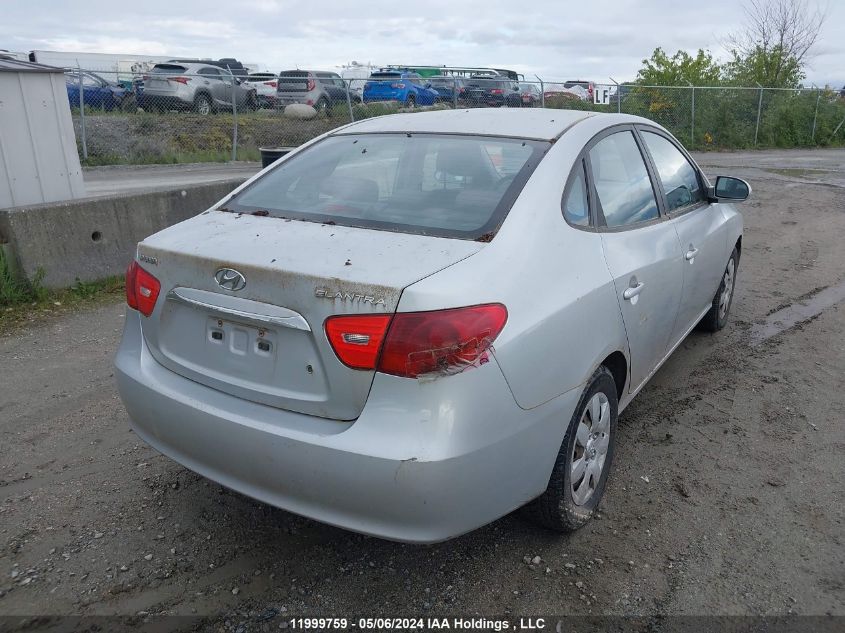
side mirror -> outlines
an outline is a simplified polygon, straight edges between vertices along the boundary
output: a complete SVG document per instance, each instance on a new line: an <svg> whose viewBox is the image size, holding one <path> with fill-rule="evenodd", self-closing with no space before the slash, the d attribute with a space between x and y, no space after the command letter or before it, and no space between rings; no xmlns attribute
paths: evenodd
<svg viewBox="0 0 845 633"><path fill-rule="evenodd" d="M715 186L711 187L710 197L711 201L716 202L723 200L730 201L744 201L751 195L751 187L747 182L741 179L727 176L717 176Z"/></svg>

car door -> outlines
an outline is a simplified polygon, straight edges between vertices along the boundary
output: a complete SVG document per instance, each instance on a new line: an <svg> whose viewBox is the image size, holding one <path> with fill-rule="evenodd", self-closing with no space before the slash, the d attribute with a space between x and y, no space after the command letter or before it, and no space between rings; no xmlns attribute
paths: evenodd
<svg viewBox="0 0 845 633"><path fill-rule="evenodd" d="M605 259L613 280L629 344L630 356L630 390L636 391L665 357L669 348L669 338L675 323L682 287L683 274L678 237L673 226L660 214L657 189L652 180L643 151L632 126L619 126L610 129L592 141L587 153L588 170Z"/></svg>
<svg viewBox="0 0 845 633"><path fill-rule="evenodd" d="M215 103L219 103L220 97L220 87L221 83L219 80L220 75L218 68L208 67L203 67L197 70L197 79L202 89L210 94ZM196 89L193 96L196 97Z"/></svg>
<svg viewBox="0 0 845 633"><path fill-rule="evenodd" d="M82 77L83 95L85 105L94 108L100 108L104 107L104 93L103 82L96 77L87 73L83 73Z"/></svg>
<svg viewBox="0 0 845 633"><path fill-rule="evenodd" d="M224 81L223 73L219 68L213 67L208 67L206 75L209 80L209 85L211 92L213 98L217 104L227 105L231 105L231 85Z"/></svg>
<svg viewBox="0 0 845 633"><path fill-rule="evenodd" d="M638 125L638 130L658 178L659 187L670 222L677 232L683 257L681 264L684 280L678 316L671 337L670 345L677 343L691 330L709 308L720 283L726 260L727 230L724 217L718 208L708 202L704 181L696 166L671 138L655 128Z"/></svg>
<svg viewBox="0 0 845 633"><path fill-rule="evenodd" d="M237 82L235 77L229 69L218 69L219 75L219 88L220 100L227 105L231 107L234 99L238 105L242 107L246 105L246 89L242 88Z"/></svg>

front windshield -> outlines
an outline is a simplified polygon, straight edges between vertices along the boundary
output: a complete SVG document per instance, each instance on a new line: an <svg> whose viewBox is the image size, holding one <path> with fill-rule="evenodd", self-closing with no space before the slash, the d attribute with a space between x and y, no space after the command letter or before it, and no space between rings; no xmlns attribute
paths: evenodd
<svg viewBox="0 0 845 633"><path fill-rule="evenodd" d="M279 165L227 202L225 210L412 233L476 239L495 233L525 182L549 146L544 142L493 137L401 133L388 134L342 135L329 137Z"/></svg>

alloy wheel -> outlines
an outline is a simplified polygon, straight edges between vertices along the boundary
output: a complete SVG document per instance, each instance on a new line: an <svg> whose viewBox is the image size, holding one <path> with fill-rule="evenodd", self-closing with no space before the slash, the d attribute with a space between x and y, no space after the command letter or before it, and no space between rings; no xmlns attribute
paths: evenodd
<svg viewBox="0 0 845 633"><path fill-rule="evenodd" d="M609 400L603 392L598 392L590 399L581 416L577 429L570 459L570 482L572 498L576 505L583 505L591 498L598 486L601 479L610 441L610 426L611 410Z"/></svg>
<svg viewBox="0 0 845 633"><path fill-rule="evenodd" d="M734 283L735 263L733 258L731 258L724 274L723 281L723 288L719 302L719 320L724 319L727 313L730 303L732 295Z"/></svg>

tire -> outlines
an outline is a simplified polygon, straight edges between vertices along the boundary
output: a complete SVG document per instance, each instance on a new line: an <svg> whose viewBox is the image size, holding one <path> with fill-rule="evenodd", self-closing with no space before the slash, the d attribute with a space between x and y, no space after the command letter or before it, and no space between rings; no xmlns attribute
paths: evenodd
<svg viewBox="0 0 845 633"><path fill-rule="evenodd" d="M405 107L411 109L415 108L416 104L416 99L414 95L413 94L409 94L406 99L405 103Z"/></svg>
<svg viewBox="0 0 845 633"><path fill-rule="evenodd" d="M618 398L614 377L606 367L601 366L592 375L579 401L564 437L546 491L526 506L527 513L543 527L559 532L571 532L584 526L593 515L602 498L613 459L617 426ZM572 486L573 463L582 464L578 468L582 473ZM594 420L595 411L600 412Z"/></svg>
<svg viewBox="0 0 845 633"><path fill-rule="evenodd" d="M727 323L736 283L739 260L739 252L734 248L722 276L720 285L714 296L713 301L709 310L702 319L699 324L700 329L709 332L716 332L724 328Z"/></svg>
<svg viewBox="0 0 845 633"><path fill-rule="evenodd" d="M136 98L134 95L129 95L123 99L123 100L120 104L120 110L127 113L132 113L137 111L138 109Z"/></svg>
<svg viewBox="0 0 845 633"><path fill-rule="evenodd" d="M210 97L206 94L202 93L195 97L193 109L199 114L204 115L208 115L213 113L213 104Z"/></svg>
<svg viewBox="0 0 845 633"><path fill-rule="evenodd" d="M328 113L329 109L329 102L325 97L321 97L316 103L314 107L318 113Z"/></svg>

